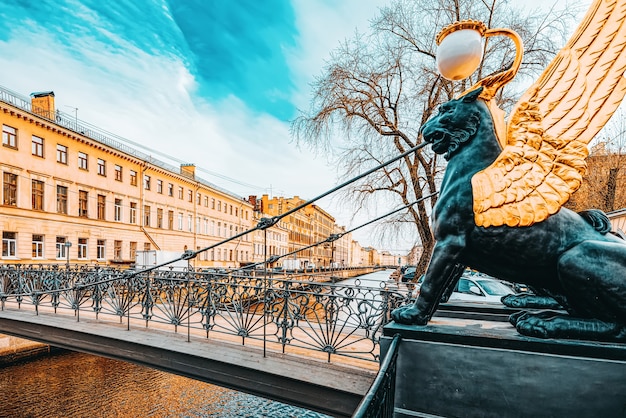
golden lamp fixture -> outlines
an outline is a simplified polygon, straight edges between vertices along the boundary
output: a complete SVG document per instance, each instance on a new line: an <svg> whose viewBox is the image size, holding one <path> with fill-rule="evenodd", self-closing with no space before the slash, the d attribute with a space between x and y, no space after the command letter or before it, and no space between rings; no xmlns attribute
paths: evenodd
<svg viewBox="0 0 626 418"><path fill-rule="evenodd" d="M512 67L494 75L483 78L462 94L484 87L479 97L485 101L493 117L496 134L502 149L501 154L490 166L474 175L472 179L473 204L475 223L479 226L528 226L544 220L558 210L580 186L586 168L587 146L615 112L626 94L626 2L622 0L595 0L567 44L561 49L534 84L530 86L513 108L506 122L493 97L500 88L513 79L519 68L523 55L523 44L518 34L509 29L489 29L481 22L468 20L455 23L444 28L437 36L437 67L442 76L450 80L460 80L468 77L479 67L483 57L483 39L493 36L507 36L516 44L516 55Z"/></svg>

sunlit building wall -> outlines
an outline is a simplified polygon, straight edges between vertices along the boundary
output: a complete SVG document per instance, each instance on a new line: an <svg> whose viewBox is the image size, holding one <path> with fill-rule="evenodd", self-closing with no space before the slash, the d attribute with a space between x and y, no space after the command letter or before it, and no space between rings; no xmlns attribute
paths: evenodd
<svg viewBox="0 0 626 418"><path fill-rule="evenodd" d="M0 167L3 183L0 219L3 263L46 263L67 261L86 263L131 265L134 261L136 252L141 250L182 251L204 249L251 228L253 220L252 205L244 199L197 177L193 165L172 167L80 125L79 120L69 120L54 109L54 92L33 93L31 101L0 87L0 124L2 128L2 145L0 149ZM201 254L192 262L197 266L214 266L235 267L253 260L252 238L247 235Z"/></svg>

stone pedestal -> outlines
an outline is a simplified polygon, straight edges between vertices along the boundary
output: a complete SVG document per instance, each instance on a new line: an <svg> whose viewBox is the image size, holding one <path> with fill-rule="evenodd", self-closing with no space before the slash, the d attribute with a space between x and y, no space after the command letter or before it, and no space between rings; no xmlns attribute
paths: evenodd
<svg viewBox="0 0 626 418"><path fill-rule="evenodd" d="M617 344L564 340L545 340L520 336L507 322L438 316L425 327L390 324L385 327L381 347L383 356L394 334L400 333L402 339L399 350L396 384L395 417L427 416L465 417L626 417L626 344Z"/></svg>

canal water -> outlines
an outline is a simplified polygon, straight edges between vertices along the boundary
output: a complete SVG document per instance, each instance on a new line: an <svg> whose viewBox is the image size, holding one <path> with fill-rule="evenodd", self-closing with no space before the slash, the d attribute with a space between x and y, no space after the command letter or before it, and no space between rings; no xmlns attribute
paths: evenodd
<svg viewBox="0 0 626 418"><path fill-rule="evenodd" d="M289 418L329 418L326 415L171 374L129 363L76 352L60 352L53 355L11 365L0 368L0 417L15 418L60 417L64 418L161 417ZM359 281L362 286L377 286L389 277L389 270L360 277ZM352 283L357 279L350 279L343 283Z"/></svg>
<svg viewBox="0 0 626 418"><path fill-rule="evenodd" d="M321 418L325 415L212 385L194 380L129 363L75 352L62 352L57 354L0 368L0 418L21 418L56 417L62 418L167 417L235 417L264 418L268 417Z"/></svg>

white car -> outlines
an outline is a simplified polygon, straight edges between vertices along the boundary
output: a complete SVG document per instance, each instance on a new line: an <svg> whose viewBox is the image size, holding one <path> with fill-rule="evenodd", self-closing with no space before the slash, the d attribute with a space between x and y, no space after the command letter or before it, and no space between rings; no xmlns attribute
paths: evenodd
<svg viewBox="0 0 626 418"><path fill-rule="evenodd" d="M515 293L512 289L496 279L478 276L474 277L469 277L464 275L458 281L448 301L462 301L479 302L500 304L502 296Z"/></svg>

